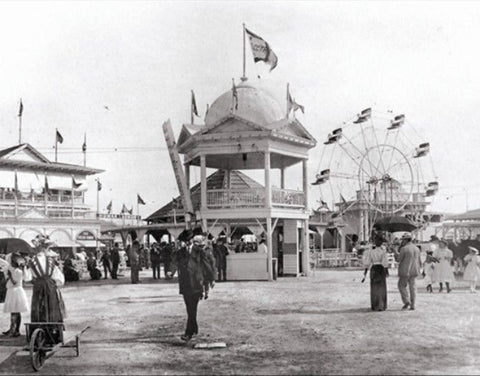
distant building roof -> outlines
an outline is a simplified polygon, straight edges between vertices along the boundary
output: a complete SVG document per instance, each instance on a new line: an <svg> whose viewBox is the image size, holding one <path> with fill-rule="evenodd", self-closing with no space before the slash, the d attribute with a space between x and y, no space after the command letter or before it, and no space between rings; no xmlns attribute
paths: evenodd
<svg viewBox="0 0 480 376"><path fill-rule="evenodd" d="M64 163L52 162L32 146L28 143L24 143L1 150L0 151L0 168L15 170L32 171L43 171L69 174L90 175L103 172L105 170L96 169L88 167Z"/></svg>
<svg viewBox="0 0 480 376"><path fill-rule="evenodd" d="M180 196L179 196L165 205L146 218L147 221L165 220L167 218L173 217L174 213L174 200L178 203L176 209L176 216L183 216L184 212L183 206L180 202ZM263 186L240 171L236 170L230 170L230 188L233 190L238 189L263 188ZM207 190L223 189L227 189L227 175L225 170L219 170L207 177ZM200 208L200 182L190 189L191 196L194 209Z"/></svg>
<svg viewBox="0 0 480 376"><path fill-rule="evenodd" d="M455 215L447 216L446 220L480 220L480 209L475 209L459 214Z"/></svg>

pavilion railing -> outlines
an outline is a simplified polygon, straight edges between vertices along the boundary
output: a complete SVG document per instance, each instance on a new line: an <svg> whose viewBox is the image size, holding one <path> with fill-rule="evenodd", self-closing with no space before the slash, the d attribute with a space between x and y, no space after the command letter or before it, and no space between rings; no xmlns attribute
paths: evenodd
<svg viewBox="0 0 480 376"><path fill-rule="evenodd" d="M229 189L231 190L221 189L211 190L207 191L207 207L211 209L249 207L265 207L266 202L265 197L265 190L262 188L255 188L251 189ZM272 206L276 207L299 208L305 207L305 197L303 192L294 190L272 188Z"/></svg>
<svg viewBox="0 0 480 376"><path fill-rule="evenodd" d="M305 205L305 197L304 192L300 191L285 189L272 188L272 205L277 206L297 208L303 208Z"/></svg>
<svg viewBox="0 0 480 376"><path fill-rule="evenodd" d="M242 207L265 207L265 193L264 189L240 189L242 190L235 189L225 190L221 189L219 190L211 190L207 191L207 207L213 209L219 208Z"/></svg>

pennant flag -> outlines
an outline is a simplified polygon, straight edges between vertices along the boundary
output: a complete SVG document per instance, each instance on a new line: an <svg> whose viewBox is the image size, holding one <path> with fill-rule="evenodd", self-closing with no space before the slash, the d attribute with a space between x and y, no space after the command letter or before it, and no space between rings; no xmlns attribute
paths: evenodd
<svg viewBox="0 0 480 376"><path fill-rule="evenodd" d="M20 99L20 104L19 108L18 117L21 117L23 113L23 106L22 99Z"/></svg>
<svg viewBox="0 0 480 376"><path fill-rule="evenodd" d="M277 66L278 60L276 55L265 40L259 36L253 33L249 30L245 28L245 31L249 39L255 63L259 61L262 61L269 65L270 65L270 72Z"/></svg>
<svg viewBox="0 0 480 376"><path fill-rule="evenodd" d="M232 109L238 110L238 94L236 86L233 77L232 79Z"/></svg>
<svg viewBox="0 0 480 376"><path fill-rule="evenodd" d="M109 214L111 213L112 207L112 201L110 201L106 208Z"/></svg>
<svg viewBox="0 0 480 376"><path fill-rule="evenodd" d="M100 181L101 180L97 180L97 191L101 191L102 189L102 185Z"/></svg>
<svg viewBox="0 0 480 376"><path fill-rule="evenodd" d="M126 211L131 215L133 214L133 205L132 208L129 210Z"/></svg>
<svg viewBox="0 0 480 376"><path fill-rule="evenodd" d="M347 205L348 203L347 201L341 193L340 195L340 199L341 197L342 204Z"/></svg>
<svg viewBox="0 0 480 376"><path fill-rule="evenodd" d="M56 142L61 143L63 143L63 139L64 141L63 137L57 129L56 131Z"/></svg>
<svg viewBox="0 0 480 376"><path fill-rule="evenodd" d="M82 146L82 152L85 153L86 153L87 149L86 138L86 133L84 136L84 142Z"/></svg>
<svg viewBox="0 0 480 376"><path fill-rule="evenodd" d="M146 205L145 201L141 198L141 197L137 192L137 203L141 205Z"/></svg>
<svg viewBox="0 0 480 376"><path fill-rule="evenodd" d="M196 103L194 91L192 89L191 92L191 111L195 116L199 117Z"/></svg>
<svg viewBox="0 0 480 376"><path fill-rule="evenodd" d="M291 96L290 92L289 91L289 85L287 85L287 116L289 115L293 108L294 113L297 110L301 110L302 113L304 113L304 106L301 105L296 102L295 101Z"/></svg>
<svg viewBox="0 0 480 376"><path fill-rule="evenodd" d="M125 204L122 205L121 214L127 213L125 212L128 212L128 210L126 206L125 205Z"/></svg>
<svg viewBox="0 0 480 376"><path fill-rule="evenodd" d="M83 184L82 183L78 183L76 182L74 177L72 177L72 185L74 189L80 188L79 187Z"/></svg>

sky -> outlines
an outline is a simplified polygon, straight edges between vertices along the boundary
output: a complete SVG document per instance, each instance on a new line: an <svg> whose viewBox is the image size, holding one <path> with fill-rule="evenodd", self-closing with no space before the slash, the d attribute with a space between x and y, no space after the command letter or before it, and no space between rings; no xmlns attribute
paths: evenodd
<svg viewBox="0 0 480 376"><path fill-rule="evenodd" d="M147 216L177 195L178 191L161 127L165 120L170 119L177 138L182 124L190 120L190 90L194 90L202 119L207 104L231 88L231 79L242 76L242 23L268 41L278 57L278 66L271 73L262 63L254 64L249 49L247 53L247 74L252 82L259 73L262 78L258 83L274 91L283 107L287 81L296 100L305 106L305 114L297 113L297 117L318 141L318 146L310 151L310 181L321 167L321 156L327 134L366 107L404 113L416 131L410 137L430 142L432 165L441 188L428 209L436 211L457 212L480 207L480 176L477 172L480 134L477 128L480 115L480 52L480 2L309 2L305 1L241 2L205 1L119 2L23 2L0 2L0 44L2 51L0 62L0 148L18 144L18 110L20 97L24 103L22 142L28 142L52 159L56 127L65 139L59 147L59 162L83 164L81 149L85 132L87 136L87 165L106 170L100 177L103 187L100 196L100 208L104 210L109 201L113 201L114 212L119 212L123 203L136 207L136 194L140 194L147 204L141 208L140 215ZM95 181L90 179L87 201L96 207ZM310 195L313 207L321 193L312 185ZM286 176L293 185L301 181L297 172L293 171ZM198 182L200 173L196 170L192 172L192 182Z"/></svg>

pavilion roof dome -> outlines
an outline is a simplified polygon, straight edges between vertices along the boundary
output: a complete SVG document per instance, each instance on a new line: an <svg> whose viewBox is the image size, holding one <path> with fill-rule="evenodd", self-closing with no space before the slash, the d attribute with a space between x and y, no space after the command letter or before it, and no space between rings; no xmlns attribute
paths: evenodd
<svg viewBox="0 0 480 376"><path fill-rule="evenodd" d="M206 126L214 124L220 120L233 113L238 116L254 123L263 126L273 123L285 118L285 111L274 97L265 89L247 82L243 82L237 85L238 108L233 109L233 93L231 89L219 96L210 107L207 114L205 122Z"/></svg>

